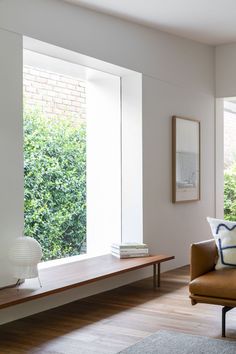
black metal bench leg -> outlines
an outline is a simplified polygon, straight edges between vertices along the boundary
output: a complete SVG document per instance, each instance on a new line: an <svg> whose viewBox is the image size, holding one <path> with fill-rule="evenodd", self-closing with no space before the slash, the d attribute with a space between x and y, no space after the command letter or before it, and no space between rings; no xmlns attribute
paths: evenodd
<svg viewBox="0 0 236 354"><path fill-rule="evenodd" d="M158 286L159 289L160 285L160 263L155 264L157 263L153 264L153 286L155 290Z"/></svg>
<svg viewBox="0 0 236 354"><path fill-rule="evenodd" d="M222 337L225 337L225 327L226 317L226 313L232 309L234 307L224 306L222 309Z"/></svg>

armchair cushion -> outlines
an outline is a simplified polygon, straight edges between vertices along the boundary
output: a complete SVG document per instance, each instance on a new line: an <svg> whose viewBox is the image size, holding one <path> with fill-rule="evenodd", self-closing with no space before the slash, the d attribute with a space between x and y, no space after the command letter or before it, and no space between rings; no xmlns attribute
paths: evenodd
<svg viewBox="0 0 236 354"><path fill-rule="evenodd" d="M192 280L189 285L190 293L194 295L198 295L206 297L220 298L225 299L236 299L236 268L226 268L219 270L215 271L215 270L211 271Z"/></svg>

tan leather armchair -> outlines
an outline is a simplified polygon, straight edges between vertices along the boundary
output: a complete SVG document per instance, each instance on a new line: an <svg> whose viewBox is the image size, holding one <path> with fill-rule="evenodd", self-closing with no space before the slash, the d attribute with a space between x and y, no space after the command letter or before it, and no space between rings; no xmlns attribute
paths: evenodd
<svg viewBox="0 0 236 354"><path fill-rule="evenodd" d="M190 274L191 278L189 288L192 305L199 303L205 303L219 305L223 306L222 311L222 337L225 337L225 321L226 313L233 308L236 307L236 268L226 268L216 271L214 268L218 257L216 245L214 240L210 240L201 242L191 245L191 255Z"/></svg>

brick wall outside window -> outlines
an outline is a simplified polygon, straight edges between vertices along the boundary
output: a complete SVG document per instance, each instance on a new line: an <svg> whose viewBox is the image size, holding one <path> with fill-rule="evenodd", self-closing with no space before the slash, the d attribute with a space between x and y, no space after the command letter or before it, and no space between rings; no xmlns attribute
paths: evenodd
<svg viewBox="0 0 236 354"><path fill-rule="evenodd" d="M86 116L86 83L76 78L69 76L52 72L26 65L23 67L23 94L26 105L39 107L46 116L51 117L68 117L72 119L75 125L79 124L81 122L85 122Z"/></svg>

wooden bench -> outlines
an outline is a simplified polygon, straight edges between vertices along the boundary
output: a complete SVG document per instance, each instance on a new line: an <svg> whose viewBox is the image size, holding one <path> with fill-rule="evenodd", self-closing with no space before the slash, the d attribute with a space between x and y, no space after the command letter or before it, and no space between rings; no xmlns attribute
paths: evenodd
<svg viewBox="0 0 236 354"><path fill-rule="evenodd" d="M109 254L101 256L73 262L40 270L40 278L42 283L42 287L37 287L34 282L32 287L32 281L28 280L18 287L3 289L0 292L0 309L44 297L88 284L120 274L139 269L149 266L153 266L153 285L155 288L160 286L160 263L173 259L174 259L174 256L157 255L139 258L119 259Z"/></svg>

